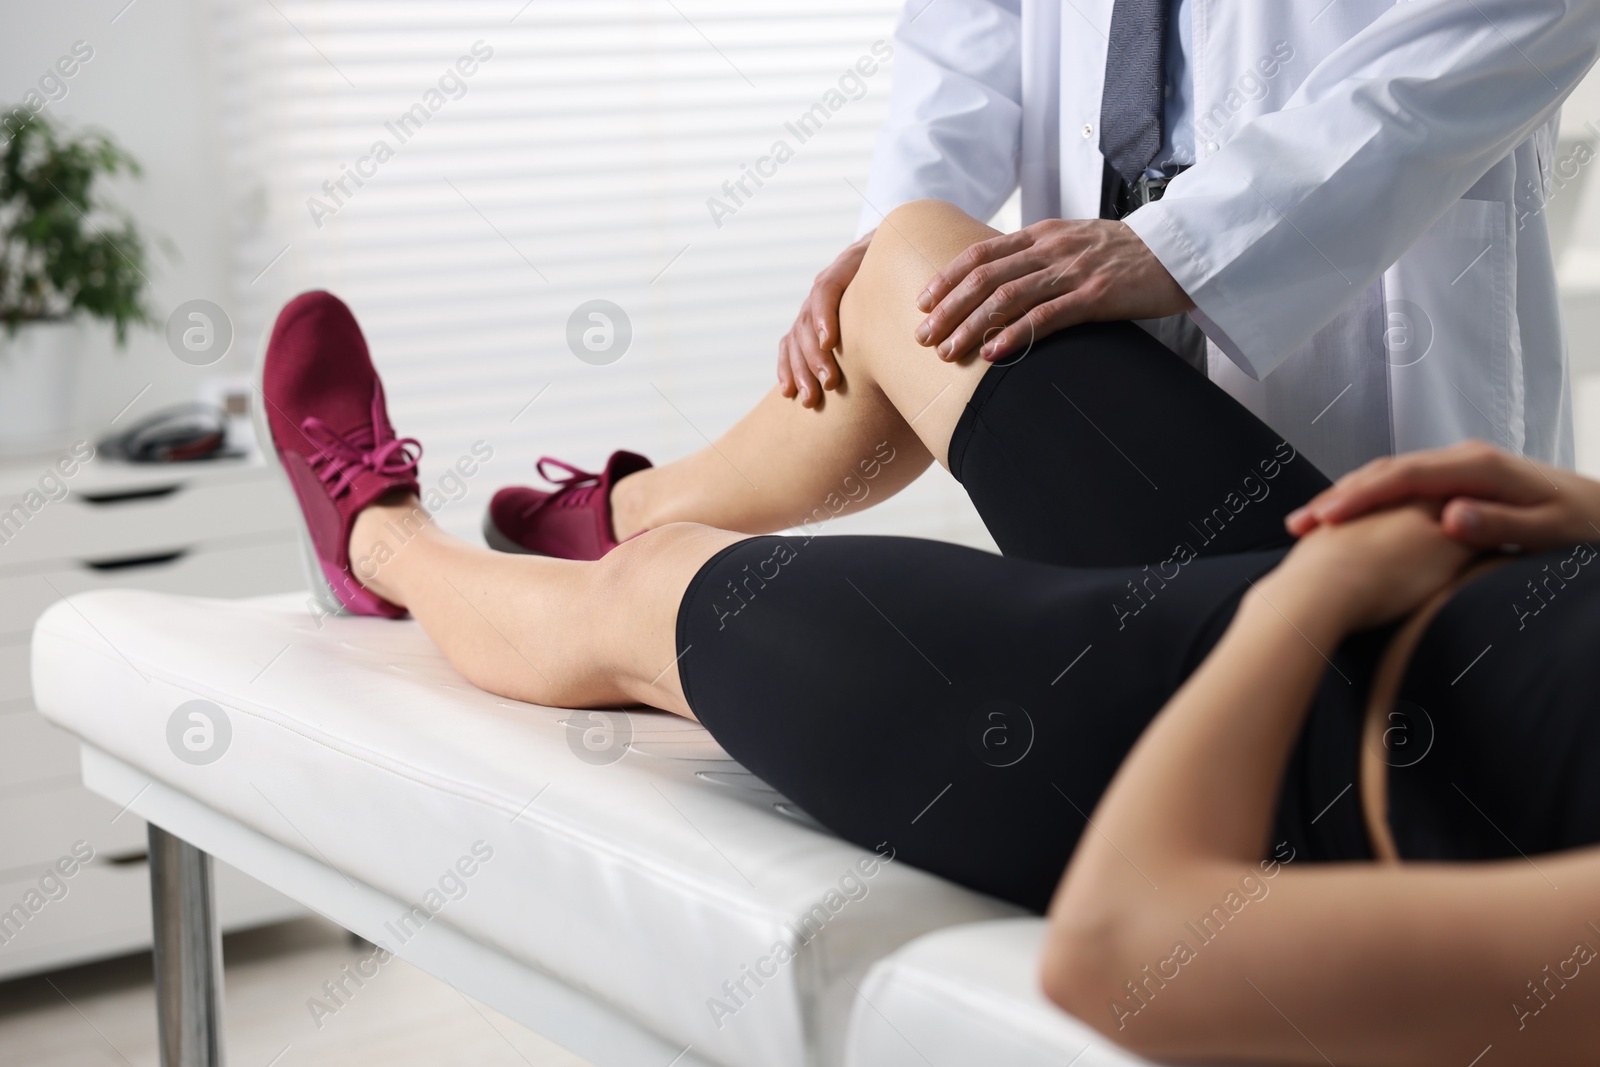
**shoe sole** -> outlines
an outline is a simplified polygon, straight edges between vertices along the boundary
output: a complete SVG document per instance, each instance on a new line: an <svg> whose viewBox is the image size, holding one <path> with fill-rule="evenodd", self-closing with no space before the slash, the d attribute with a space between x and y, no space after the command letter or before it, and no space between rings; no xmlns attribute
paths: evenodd
<svg viewBox="0 0 1600 1067"><path fill-rule="evenodd" d="M297 493L281 460L271 432L266 410L268 402L264 390L265 358L273 331L271 327L265 330L259 343L253 381L256 392L256 402L252 403L251 415L258 446L267 464L275 469L298 513L300 506ZM302 515L298 530L302 567L312 599L329 615L354 615L339 599L326 578Z"/></svg>
<svg viewBox="0 0 1600 1067"><path fill-rule="evenodd" d="M496 551L507 553L542 556L546 554L533 551L520 544L502 532L494 522L492 514L486 509L482 526L482 534L487 546Z"/></svg>

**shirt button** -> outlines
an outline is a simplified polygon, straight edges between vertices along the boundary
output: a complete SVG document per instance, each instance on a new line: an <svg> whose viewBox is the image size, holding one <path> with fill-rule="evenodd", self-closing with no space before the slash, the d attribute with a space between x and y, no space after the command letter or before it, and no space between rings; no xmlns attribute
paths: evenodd
<svg viewBox="0 0 1600 1067"><path fill-rule="evenodd" d="M1206 142L1205 148L1207 152L1215 152L1219 150L1219 145L1216 141Z"/></svg>
<svg viewBox="0 0 1600 1067"><path fill-rule="evenodd" d="M1087 123L1082 126L1081 134L1084 139L1090 138L1093 134L1093 126Z"/></svg>

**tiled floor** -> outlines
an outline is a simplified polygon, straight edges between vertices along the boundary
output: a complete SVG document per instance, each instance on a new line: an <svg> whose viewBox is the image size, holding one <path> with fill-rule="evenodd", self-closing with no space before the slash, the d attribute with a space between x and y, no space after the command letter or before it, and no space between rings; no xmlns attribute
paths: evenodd
<svg viewBox="0 0 1600 1067"><path fill-rule="evenodd" d="M393 1067L468 1065L475 1067L584 1067L584 1062L502 1015L474 1001L398 958L390 960L334 1014L317 1020L307 1005L323 984L372 951L371 946L354 943L344 931L319 919L306 919L227 937L224 948L228 1064L232 1067L326 1067L377 1064ZM0 984L0 1063L10 1067L158 1067L153 993L148 953Z"/></svg>

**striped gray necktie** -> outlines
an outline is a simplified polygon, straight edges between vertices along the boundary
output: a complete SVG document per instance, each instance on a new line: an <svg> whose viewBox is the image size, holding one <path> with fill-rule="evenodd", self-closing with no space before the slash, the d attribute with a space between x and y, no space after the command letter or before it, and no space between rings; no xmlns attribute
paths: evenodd
<svg viewBox="0 0 1600 1067"><path fill-rule="evenodd" d="M1163 140L1162 122L1164 110L1164 58L1169 0L1116 0L1112 15L1101 112L1100 148L1111 168L1130 185L1146 172L1159 151Z"/></svg>

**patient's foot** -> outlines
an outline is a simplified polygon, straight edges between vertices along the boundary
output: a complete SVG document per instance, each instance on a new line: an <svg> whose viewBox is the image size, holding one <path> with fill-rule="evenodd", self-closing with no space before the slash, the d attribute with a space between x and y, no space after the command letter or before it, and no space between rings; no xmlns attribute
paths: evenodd
<svg viewBox="0 0 1600 1067"><path fill-rule="evenodd" d="M629 528L626 515L617 514L613 490L630 475L651 467L649 459L627 451L613 452L602 472L586 472L548 456L539 460L539 475L556 486L552 492L517 486L502 489L492 498L484 523L484 536L490 547L503 551L546 555L566 559L596 561L640 528Z"/></svg>
<svg viewBox="0 0 1600 1067"><path fill-rule="evenodd" d="M351 536L358 515L381 498L388 501L419 492L415 469L422 449L413 439L397 439L388 418L381 384L354 316L343 302L325 291L296 296L278 315L260 370L265 432L301 506L310 556L315 560L314 582L330 605L358 614L401 617L406 610L368 588L352 569Z"/></svg>

